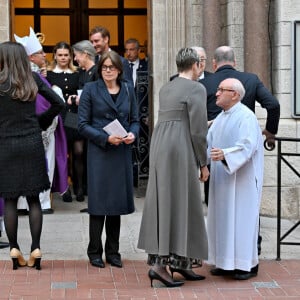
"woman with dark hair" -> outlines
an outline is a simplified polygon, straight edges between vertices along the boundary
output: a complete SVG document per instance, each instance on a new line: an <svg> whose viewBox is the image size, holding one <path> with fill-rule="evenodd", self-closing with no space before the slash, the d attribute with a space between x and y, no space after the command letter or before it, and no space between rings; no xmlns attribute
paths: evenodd
<svg viewBox="0 0 300 300"><path fill-rule="evenodd" d="M123 267L119 250L120 224L120 216L134 212L133 189L132 158L131 146L137 137L139 128L138 112L133 85L122 80L123 66L119 55L112 50L102 55L98 65L99 79L94 82L86 83L80 98L78 132L87 139L88 146L87 157L88 187L88 212L90 216L89 230L90 238L87 253L92 265L101 268L105 267L102 256L104 250L107 263L117 267ZM116 119L120 122L128 134L123 136L114 133L108 134L103 128ZM101 238L104 225L105 223L106 237L105 246L103 250Z"/></svg>
<svg viewBox="0 0 300 300"><path fill-rule="evenodd" d="M45 85L37 74L32 73L28 57L23 46L19 43L5 42L0 44L0 163L0 197L4 198L5 203L4 220L6 231L10 246L10 253L13 263L13 269L26 265L40 269L40 263L42 255L40 249L40 239L42 228L42 214L39 193L49 189L50 185L47 170L45 154L41 132L49 127L54 119L64 107L64 103L57 94ZM18 221L17 204L19 196L26 196L29 208L29 221L32 240L30 257L27 264L22 254L17 241ZM38 91L51 103L51 107L40 115L36 116L36 105L35 100Z"/></svg>

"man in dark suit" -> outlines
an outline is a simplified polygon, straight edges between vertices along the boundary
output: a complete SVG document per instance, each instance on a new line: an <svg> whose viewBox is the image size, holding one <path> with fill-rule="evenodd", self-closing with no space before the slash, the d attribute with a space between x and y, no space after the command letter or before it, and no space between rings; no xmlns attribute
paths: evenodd
<svg viewBox="0 0 300 300"><path fill-rule="evenodd" d="M274 137L278 130L278 127L280 115L280 106L278 101L264 85L260 80L256 74L237 71L234 67L236 63L233 49L228 46L221 46L215 50L213 62L213 68L215 69L215 73L210 76L206 77L200 81L206 88L207 92L207 105L208 121L213 121L217 115L221 112L221 108L216 105L216 93L220 82L227 78L235 78L242 82L243 86L245 87L246 93L242 101L245 105L255 112L255 101L259 102L261 106L267 110L267 117L266 126L263 132L269 142L270 143L274 143Z"/></svg>
<svg viewBox="0 0 300 300"><path fill-rule="evenodd" d="M134 182L134 186L138 188L139 175L143 173L144 175L148 174L149 164L149 137L148 114L148 97L147 90L142 84L142 89L137 83L140 79L147 76L148 64L146 60L139 58L140 46L138 40L134 38L131 38L125 41L125 54L130 66L132 74L132 78L136 92L138 106L140 125L139 135L139 139L135 140L133 151L133 160L134 164L133 168Z"/></svg>
<svg viewBox="0 0 300 300"><path fill-rule="evenodd" d="M111 50L109 46L110 38L110 33L108 29L102 26L97 26L93 28L92 28L89 35L90 36L90 40L94 47L97 53L96 57L95 58L97 64L102 54L106 52ZM132 73L128 62L124 57L120 56L123 66L123 77L128 81L132 83L132 77L131 75Z"/></svg>
<svg viewBox="0 0 300 300"><path fill-rule="evenodd" d="M207 92L207 114L209 125L210 126L213 121L222 109L216 105L216 94L218 86L224 79L231 78L235 78L242 82L245 89L245 96L241 102L254 112L255 112L255 101L259 102L261 106L267 110L267 119L265 128L261 133L265 135L268 142L268 146L274 146L275 142L274 137L278 130L278 127L280 115L280 106L278 101L263 84L256 74L238 71L234 68L236 64L234 52L232 48L228 46L221 46L215 50L213 62L213 67L216 72L200 81L205 87ZM205 194L205 202L208 204L209 181L207 181L204 186ZM258 252L260 252L261 235L258 238Z"/></svg>
<svg viewBox="0 0 300 300"><path fill-rule="evenodd" d="M139 56L140 50L140 46L138 40L134 38L131 38L125 41L125 54L128 61L130 67L132 71L132 75L134 86L136 86L137 75L139 71L147 71L148 69L148 65L146 60L144 59L140 59Z"/></svg>

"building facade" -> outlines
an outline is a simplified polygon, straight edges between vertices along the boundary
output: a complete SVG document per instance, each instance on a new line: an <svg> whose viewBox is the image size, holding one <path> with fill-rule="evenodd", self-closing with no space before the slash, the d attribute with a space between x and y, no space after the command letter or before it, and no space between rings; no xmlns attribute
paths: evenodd
<svg viewBox="0 0 300 300"><path fill-rule="evenodd" d="M148 53L151 99L150 103L152 124L157 120L158 100L158 93L162 85L168 81L170 76L176 72L175 57L178 50L182 47L198 45L206 49L208 58L207 63L207 70L211 71L212 66L211 62L213 54L215 48L222 45L230 45L236 53L237 69L256 73L264 83L278 99L281 105L281 116L278 137L300 138L298 118L293 117L294 111L295 69L300 68L300 60L295 52L297 41L295 30L295 21L300 21L300 2L296 0L147 0ZM263 196L261 210L261 214L276 216L277 198L277 154L276 150L269 152L265 151L265 170ZM288 168L283 165L282 174L282 216L290 218L296 218L300 217L299 198L299 178ZM12 36L13 20L10 0L0 0L0 41L9 40ZM300 152L300 144L295 142L283 144L283 151ZM266 112L257 105L257 115L263 129L265 121ZM296 156L292 160L293 165L300 170L300 164Z"/></svg>

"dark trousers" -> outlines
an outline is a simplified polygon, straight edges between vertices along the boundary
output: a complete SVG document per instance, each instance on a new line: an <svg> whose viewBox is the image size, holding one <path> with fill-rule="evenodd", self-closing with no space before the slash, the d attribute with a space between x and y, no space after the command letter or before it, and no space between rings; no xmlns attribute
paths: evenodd
<svg viewBox="0 0 300 300"><path fill-rule="evenodd" d="M90 215L89 222L89 237L90 239L87 251L88 256L90 260L98 258L102 258L103 251L102 240L102 235L104 224L105 224L106 239L105 243L105 247L104 249L106 257L116 256L120 256L119 251L119 240L120 234L121 216L100 216Z"/></svg>

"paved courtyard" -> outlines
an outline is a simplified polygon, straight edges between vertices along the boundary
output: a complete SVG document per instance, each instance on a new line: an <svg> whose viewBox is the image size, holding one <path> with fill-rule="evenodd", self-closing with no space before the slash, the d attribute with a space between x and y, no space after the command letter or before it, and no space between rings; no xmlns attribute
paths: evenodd
<svg viewBox="0 0 300 300"><path fill-rule="evenodd" d="M89 264L86 254L86 249L88 241L88 214L78 212L86 206L86 202L81 203L74 201L70 203L62 202L61 197L56 195L53 201L54 215L44 215L44 223L41 244L41 248L43 255L41 271L25 267L13 271L8 249L0 249L0 299L112 299L216 299L300 299L300 246L281 246L281 261L276 261L276 218L261 217L262 251L258 276L246 281L239 282L229 278L211 276L209 272L211 267L205 264L194 272L207 276L204 281L192 282L186 281L182 287L173 289L165 288L158 282L154 280L155 288L150 288L150 281L147 275L148 270L145 253L136 247L144 199L144 188L139 188L135 194L136 213L122 217L120 248L124 266L121 270L108 265L103 269L94 268ZM28 220L28 216L19 216L19 244L25 257L29 257L30 239ZM289 241L300 242L300 229L297 228L289 237ZM283 220L282 225L284 231L290 228L297 220ZM6 241L6 237L4 232L2 240Z"/></svg>

